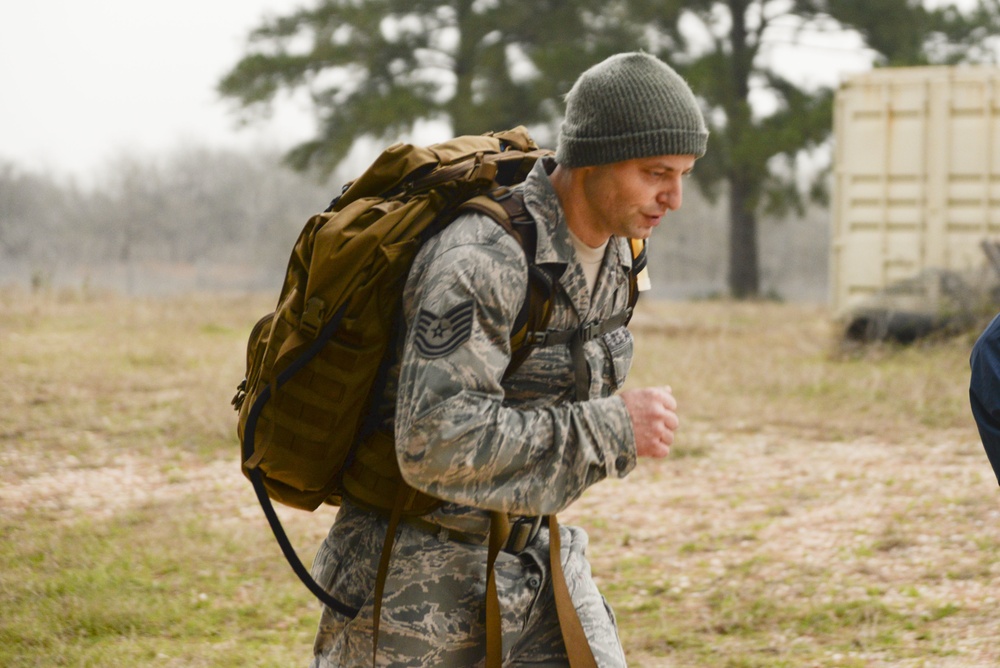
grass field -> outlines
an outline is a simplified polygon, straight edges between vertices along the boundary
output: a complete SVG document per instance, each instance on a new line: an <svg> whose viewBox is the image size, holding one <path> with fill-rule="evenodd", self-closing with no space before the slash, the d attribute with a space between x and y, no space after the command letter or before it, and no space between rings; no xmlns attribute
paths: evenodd
<svg viewBox="0 0 1000 668"><path fill-rule="evenodd" d="M1000 491L978 440L967 404L968 354L975 332L904 347L841 348L827 311L813 306L718 302L645 304L634 322L638 359L630 385L671 384L681 404L682 432L669 460L643 464L626 480L601 483L561 518L589 529L594 573L616 611L632 666L722 667L881 666L983 667L1000 665ZM0 666L306 666L318 608L286 566L239 467L230 398L242 374L245 336L274 298L197 297L148 301L73 292L35 295L9 290L0 297ZM282 509L281 515L307 563L332 521L332 508L311 514Z"/></svg>

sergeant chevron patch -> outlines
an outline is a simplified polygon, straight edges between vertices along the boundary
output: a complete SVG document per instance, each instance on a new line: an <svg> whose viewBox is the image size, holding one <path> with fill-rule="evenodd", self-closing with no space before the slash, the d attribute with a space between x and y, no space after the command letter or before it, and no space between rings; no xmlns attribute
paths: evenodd
<svg viewBox="0 0 1000 668"><path fill-rule="evenodd" d="M472 329L474 310L474 302L470 300L457 306L440 316L424 309L420 310L417 319L414 345L419 353L426 358L438 358L448 355L469 339Z"/></svg>

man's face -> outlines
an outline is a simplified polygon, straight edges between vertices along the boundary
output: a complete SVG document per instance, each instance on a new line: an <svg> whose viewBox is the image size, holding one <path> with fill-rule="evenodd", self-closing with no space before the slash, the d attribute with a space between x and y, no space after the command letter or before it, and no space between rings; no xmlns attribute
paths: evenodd
<svg viewBox="0 0 1000 668"><path fill-rule="evenodd" d="M649 237L666 212L679 209L682 202L682 179L693 170L696 158L692 155L668 155L643 158L584 168L584 194L590 214L587 218L594 234L606 238L612 235L629 238L644 239Z"/></svg>

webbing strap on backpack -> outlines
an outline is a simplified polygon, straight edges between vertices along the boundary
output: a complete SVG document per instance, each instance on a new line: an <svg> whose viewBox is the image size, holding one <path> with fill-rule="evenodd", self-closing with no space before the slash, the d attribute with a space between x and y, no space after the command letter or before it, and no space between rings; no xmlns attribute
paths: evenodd
<svg viewBox="0 0 1000 668"><path fill-rule="evenodd" d="M502 668L502 628L498 589L496 580L495 563L497 558L507 541L510 531L509 517L503 512L491 512L488 543L487 566L487 581L485 607L485 622L486 668Z"/></svg>
<svg viewBox="0 0 1000 668"><path fill-rule="evenodd" d="M402 509L406 503L406 498L408 491L405 486L400 486L397 491L395 500L389 518L382 550L377 571L373 595L373 655L373 668L376 664L381 613L381 605L385 582L387 578L389 564L396 531L402 516Z"/></svg>
<svg viewBox="0 0 1000 668"><path fill-rule="evenodd" d="M562 566L561 543L557 518L554 514L548 517L550 574L557 614L570 668L597 668L597 663L569 591ZM495 562L510 533L509 520L505 513L491 512L487 568L486 619L486 668L502 668L502 628L498 589L496 581Z"/></svg>
<svg viewBox="0 0 1000 668"><path fill-rule="evenodd" d="M535 263L537 247L537 226L524 204L523 191L500 187L487 194L470 199L461 206L459 210L478 212L491 218L517 240L524 252L528 266L528 278L525 296L511 332L511 359L504 373L504 380L518 369L531 353L537 332L546 331L551 314L552 297L559 275Z"/></svg>
<svg viewBox="0 0 1000 668"><path fill-rule="evenodd" d="M550 515L548 519L550 548L550 570L557 613L567 655L571 668L597 668L597 664L585 632L572 600L561 564L561 542L558 523L555 515Z"/></svg>

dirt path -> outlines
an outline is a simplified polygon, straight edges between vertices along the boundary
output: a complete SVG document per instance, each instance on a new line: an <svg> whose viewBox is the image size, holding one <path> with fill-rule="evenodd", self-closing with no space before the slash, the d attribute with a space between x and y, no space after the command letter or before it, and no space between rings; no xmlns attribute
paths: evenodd
<svg viewBox="0 0 1000 668"><path fill-rule="evenodd" d="M96 520L106 519L134 507L194 495L208 496L205 491L212 490L213 506L229 503L233 497L243 496L242 484L250 485L240 474L235 461L220 459L205 464L191 460L165 466L136 455L121 454L99 467L86 467L73 457L66 458L57 467L50 464L44 468L25 461L25 456L7 453L3 457L3 465L15 465L23 469L35 469L34 475L5 483L0 489L0 507L12 518L24 514L30 509L61 521L74 521L83 516Z"/></svg>

